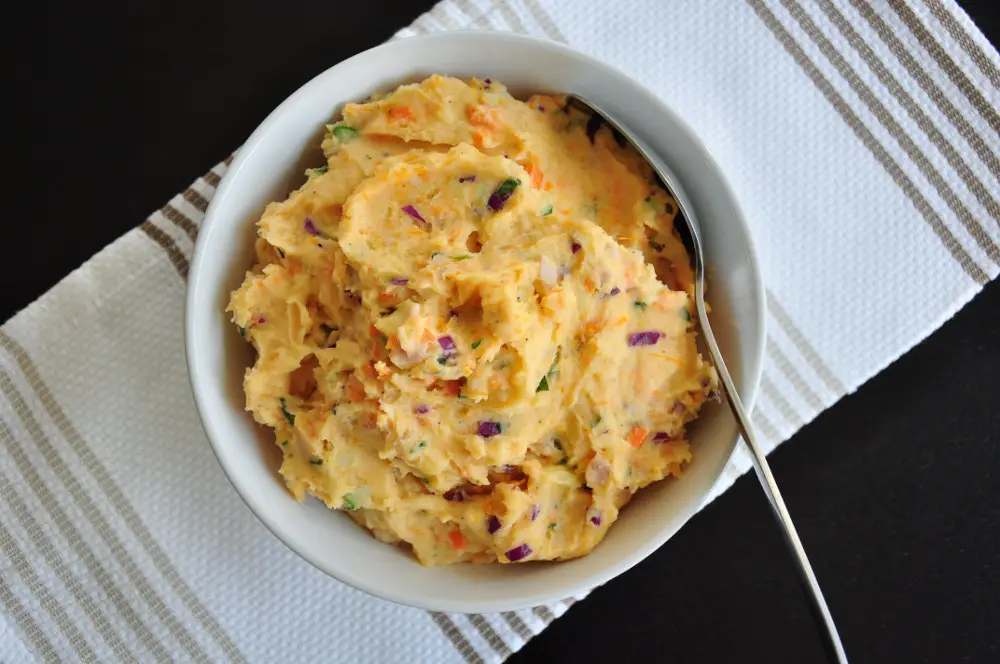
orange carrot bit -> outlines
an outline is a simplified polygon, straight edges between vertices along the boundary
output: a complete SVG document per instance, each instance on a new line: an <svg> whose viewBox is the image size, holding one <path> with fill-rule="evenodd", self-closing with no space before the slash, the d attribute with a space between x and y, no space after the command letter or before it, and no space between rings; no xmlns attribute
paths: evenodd
<svg viewBox="0 0 1000 664"><path fill-rule="evenodd" d="M496 109L482 106L469 106L467 112L467 116L471 124L490 129L495 129L499 128L499 122L496 116Z"/></svg>
<svg viewBox="0 0 1000 664"><path fill-rule="evenodd" d="M647 435L647 431L637 425L631 430L626 439L633 447L637 448L641 446Z"/></svg>
<svg viewBox="0 0 1000 664"><path fill-rule="evenodd" d="M406 120L414 117L414 113L409 107L403 106L388 106L387 111L389 117L395 120Z"/></svg>
<svg viewBox="0 0 1000 664"><path fill-rule="evenodd" d="M366 396L364 386L356 376L352 374L348 379L347 384L347 388L348 397L351 402L359 402L364 400Z"/></svg>
<svg viewBox="0 0 1000 664"><path fill-rule="evenodd" d="M459 550L465 548L467 544L467 541L460 531L456 529L449 532L448 536L452 547L455 550Z"/></svg>
<svg viewBox="0 0 1000 664"><path fill-rule="evenodd" d="M461 390L461 383L458 381L440 381L439 383L441 391L450 396L458 396Z"/></svg>
<svg viewBox="0 0 1000 664"><path fill-rule="evenodd" d="M377 380L377 375L373 366L371 363L366 363L361 368L363 375L370 380Z"/></svg>
<svg viewBox="0 0 1000 664"><path fill-rule="evenodd" d="M379 329L373 324L370 324L370 333L371 337L378 337L381 333Z"/></svg>
<svg viewBox="0 0 1000 664"><path fill-rule="evenodd" d="M540 167L535 166L530 170L531 178L531 183L534 188L540 188L542 184L544 178L544 174Z"/></svg>
<svg viewBox="0 0 1000 664"><path fill-rule="evenodd" d="M378 295L378 301L384 303L392 302L394 298L393 294L387 291L384 291Z"/></svg>

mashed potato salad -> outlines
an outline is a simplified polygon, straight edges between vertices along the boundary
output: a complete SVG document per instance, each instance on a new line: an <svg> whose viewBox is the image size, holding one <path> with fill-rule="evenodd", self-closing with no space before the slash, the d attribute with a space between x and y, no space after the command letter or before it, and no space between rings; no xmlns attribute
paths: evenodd
<svg viewBox="0 0 1000 664"><path fill-rule="evenodd" d="M692 455L684 430L716 387L716 374L696 350L689 258L672 228L676 207L640 156L556 95L517 101L498 82L434 77L359 104L348 104L322 143L327 165L308 171L308 181L283 201L269 204L258 223L257 261L229 305L239 331L256 348L256 363L245 373L246 406L260 424L272 428L284 459L280 471L296 499L311 493L332 508L344 510L381 540L410 547L422 564L569 559L594 549L635 491L680 471Z"/></svg>

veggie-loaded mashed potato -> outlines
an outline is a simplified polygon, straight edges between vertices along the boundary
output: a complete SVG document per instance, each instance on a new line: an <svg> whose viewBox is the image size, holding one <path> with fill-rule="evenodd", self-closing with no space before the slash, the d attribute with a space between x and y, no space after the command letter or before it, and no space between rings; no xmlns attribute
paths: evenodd
<svg viewBox="0 0 1000 664"><path fill-rule="evenodd" d="M406 545L427 566L465 561L501 563L581 557L599 543L635 491L680 471L692 457L684 428L716 388L716 374L697 352L691 312L692 275L683 245L673 231L674 204L640 157L559 97L539 95L518 102L497 82L434 77L359 104L348 104L321 144L328 161L284 201L269 204L258 223L257 264L230 298L234 321L258 355L245 377L246 405L258 422L274 429L283 460L280 471L296 499L312 493L333 509L342 509L381 540Z"/></svg>

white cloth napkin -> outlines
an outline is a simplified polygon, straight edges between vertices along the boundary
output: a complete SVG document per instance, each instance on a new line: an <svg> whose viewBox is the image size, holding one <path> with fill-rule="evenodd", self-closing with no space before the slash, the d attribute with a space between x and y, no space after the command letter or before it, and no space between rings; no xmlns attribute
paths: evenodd
<svg viewBox="0 0 1000 664"><path fill-rule="evenodd" d="M750 220L769 288L768 355L755 420L770 450L937 328L997 274L1000 260L1000 62L995 51L951 0L870 3L866 0L707 0L669 3L655 0L445 0L396 36L467 27L525 32L565 42L615 64L651 88L693 125L728 176ZM504 615L468 616L434 614L373 599L332 580L291 553L259 524L230 487L209 449L190 396L182 348L183 299L188 262L200 220L226 167L222 163L3 326L0 345L0 649L1 661L499 662L565 611L574 600ZM750 466L741 452L727 470L718 494Z"/></svg>

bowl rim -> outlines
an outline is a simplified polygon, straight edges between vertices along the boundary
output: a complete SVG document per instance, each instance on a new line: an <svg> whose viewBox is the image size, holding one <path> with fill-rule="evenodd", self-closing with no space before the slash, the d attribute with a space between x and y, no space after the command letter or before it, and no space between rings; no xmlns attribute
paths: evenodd
<svg viewBox="0 0 1000 664"><path fill-rule="evenodd" d="M250 488L227 463L216 441L221 437L207 408L205 396L211 382L198 365L194 343L197 293L203 286L200 278L202 265L208 261L208 250L219 202L225 199L233 182L257 148L288 108L328 77L377 50L388 50L444 40L497 39L515 46L527 45L552 53L579 59L585 64L618 79L659 114L670 118L703 154L707 167L712 171L735 213L733 223L741 228L746 246L747 263L752 273L751 291L757 294L756 329L757 344L744 364L748 389L743 404L748 413L752 412L759 390L767 341L766 330L766 291L754 241L739 199L714 156L688 122L647 87L617 67L572 47L534 36L490 30L451 30L387 41L358 53L327 68L300 86L267 115L238 150L205 213L191 259L184 308L184 348L189 380L199 418L214 455L231 485L252 514L280 541L295 554L332 578L375 597L403 605L435 611L463 613L489 613L524 609L579 595L601 586L637 565L662 546L699 511L725 476L725 470L740 443L741 436L737 433L713 483L699 500L689 500L673 519L645 543L615 562L554 592L550 590L526 594L517 601L495 600L442 600L432 597L395 592L391 587L371 583L362 577L333 566L301 549L293 536L284 534L268 513L255 505Z"/></svg>

